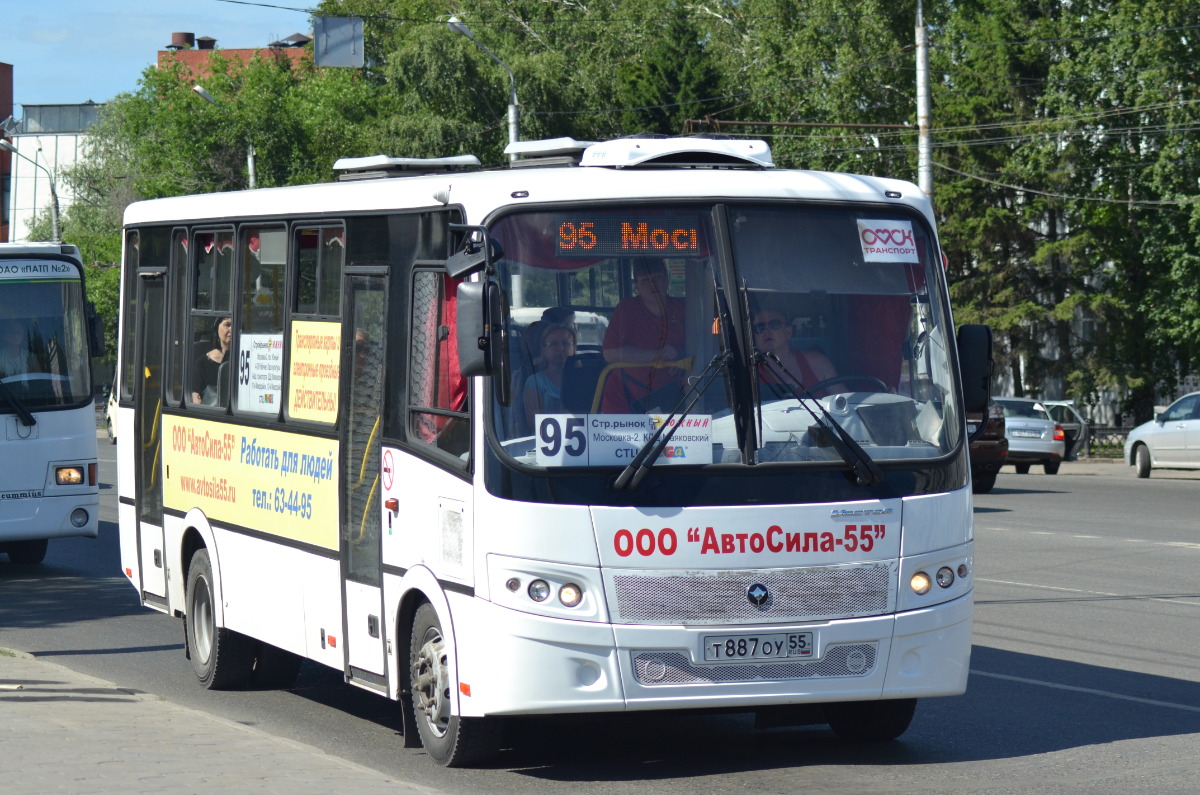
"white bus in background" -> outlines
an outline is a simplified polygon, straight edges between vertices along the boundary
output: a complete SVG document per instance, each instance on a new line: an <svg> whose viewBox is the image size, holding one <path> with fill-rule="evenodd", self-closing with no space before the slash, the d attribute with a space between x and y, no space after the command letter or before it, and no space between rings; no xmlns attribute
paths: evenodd
<svg viewBox="0 0 1200 795"><path fill-rule="evenodd" d="M119 501L122 568L146 606L185 618L188 654L200 683L211 688L290 684L305 659L341 670L347 682L400 702L405 744L420 744L442 765L474 764L499 751L506 716L700 709L756 712L765 725L820 722L854 739L890 740L908 728L918 698L960 694L966 686L971 640L973 577L972 500L964 414L986 408L991 336L985 327L965 326L955 335L930 203L914 185L888 179L775 169L763 141L625 139L591 145L559 140L521 143L522 167L480 171L473 157L420 160L379 157L340 162L337 183L138 202L126 209L119 389ZM559 359L558 392L533 413L514 398L545 367L515 342L533 304L566 308L606 329L599 341ZM819 349L838 374L808 385L784 377L778 352L763 350L766 330L790 339L783 356ZM669 292L669 323L638 318L637 303L654 281ZM636 395L648 369L664 387ZM637 347L658 349L657 357L634 361Z"/></svg>
<svg viewBox="0 0 1200 795"><path fill-rule="evenodd" d="M0 244L0 419L3 423L0 452L0 548L15 563L40 563L45 557L49 539L74 536L96 537L98 531L97 432L90 357L98 355L102 338L85 297L82 264L76 246L51 243Z"/></svg>

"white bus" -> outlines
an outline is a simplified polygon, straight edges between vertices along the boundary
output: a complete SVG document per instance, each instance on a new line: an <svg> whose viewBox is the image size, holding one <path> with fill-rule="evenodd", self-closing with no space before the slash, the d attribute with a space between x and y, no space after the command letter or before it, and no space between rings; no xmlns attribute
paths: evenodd
<svg viewBox="0 0 1200 795"><path fill-rule="evenodd" d="M518 145L525 158L502 170L480 170L474 157L416 160L379 157L339 161L336 183L138 202L126 210L118 453L122 567L146 606L183 618L190 662L204 687L288 685L303 658L341 670L347 682L401 702L404 739L446 766L475 764L498 750L505 716L699 709L757 712L764 722L825 722L846 738L891 739L907 729L917 699L965 691L972 626L972 502L964 413L985 408L991 337L986 327L966 326L955 336L929 201L908 182L775 169L763 141L628 139L588 145L562 139ZM569 321L548 324L538 335L543 351L522 343L510 306L554 306L607 320L601 343L582 343Z"/></svg>
<svg viewBox="0 0 1200 795"><path fill-rule="evenodd" d="M5 424L0 442L0 550L14 563L41 563L48 549L48 539L74 536L95 537L98 531L97 431L90 356L100 354L95 316L85 298L83 270L78 249L72 245L44 243L0 243L0 420Z"/></svg>

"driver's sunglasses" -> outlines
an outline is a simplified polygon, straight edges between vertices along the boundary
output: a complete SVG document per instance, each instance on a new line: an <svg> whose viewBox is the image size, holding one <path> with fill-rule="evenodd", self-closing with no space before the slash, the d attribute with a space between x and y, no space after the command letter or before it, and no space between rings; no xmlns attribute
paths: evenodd
<svg viewBox="0 0 1200 795"><path fill-rule="evenodd" d="M773 320L758 323L753 325L753 331L760 334L764 332L768 329L773 330L780 330L784 325L784 321L779 319L771 319Z"/></svg>

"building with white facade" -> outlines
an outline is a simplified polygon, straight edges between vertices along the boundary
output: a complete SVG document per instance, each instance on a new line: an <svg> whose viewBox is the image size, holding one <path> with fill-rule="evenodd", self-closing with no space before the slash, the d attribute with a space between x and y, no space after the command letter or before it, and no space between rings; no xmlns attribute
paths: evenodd
<svg viewBox="0 0 1200 795"><path fill-rule="evenodd" d="M6 211L10 242L28 241L32 223L50 209L56 191L60 214L73 202L73 194L58 176L78 159L87 130L94 124L103 105L91 102L77 105L23 105L23 118L9 140L18 152L11 159ZM55 191L50 188L53 179Z"/></svg>

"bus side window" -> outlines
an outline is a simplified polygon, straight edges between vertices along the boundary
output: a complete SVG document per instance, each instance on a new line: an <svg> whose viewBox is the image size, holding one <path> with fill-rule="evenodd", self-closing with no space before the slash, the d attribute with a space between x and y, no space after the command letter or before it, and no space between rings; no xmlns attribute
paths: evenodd
<svg viewBox="0 0 1200 795"><path fill-rule="evenodd" d="M293 242L297 267L297 288L295 310L297 314L334 316L339 315L341 310L341 276L345 258L345 228L338 225L325 227L302 227L294 229Z"/></svg>
<svg viewBox="0 0 1200 795"><path fill-rule="evenodd" d="M190 321L191 354L187 364L185 393L188 404L225 407L229 405L229 392L218 392L218 367L236 348L231 339L233 329L231 316L234 254L233 250L234 234L232 230L196 231L191 240L193 299ZM228 332L223 335L221 323L227 323Z"/></svg>
<svg viewBox="0 0 1200 795"><path fill-rule="evenodd" d="M410 374L408 389L408 438L415 444L424 444L450 455L462 466L466 465L465 455L470 450L470 424L467 412L467 381L452 366L452 354L456 341L451 331L454 325L453 304L447 301L447 295L456 295L457 282L438 270L418 270L413 273Z"/></svg>
<svg viewBox="0 0 1200 795"><path fill-rule="evenodd" d="M240 331L236 348L240 368L237 407L239 411L278 415L282 405L283 335L286 292L287 232L284 227L245 226L240 229L241 298L239 321Z"/></svg>

